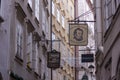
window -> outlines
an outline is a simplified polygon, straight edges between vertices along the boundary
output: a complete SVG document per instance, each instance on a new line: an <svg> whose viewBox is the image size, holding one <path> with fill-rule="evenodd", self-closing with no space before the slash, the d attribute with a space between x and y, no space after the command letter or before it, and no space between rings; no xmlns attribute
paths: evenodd
<svg viewBox="0 0 120 80"><path fill-rule="evenodd" d="M39 71L39 61L38 48L38 42L35 42L34 40L33 45L33 50L32 48L33 52L33 60L32 58L33 62L33 68L36 74L37 73L38 75Z"/></svg>
<svg viewBox="0 0 120 80"><path fill-rule="evenodd" d="M1 15L1 0L0 1L0 23L4 21L3 17Z"/></svg>
<svg viewBox="0 0 120 80"><path fill-rule="evenodd" d="M35 57L35 72L38 73L39 71L38 72L39 68L39 61L38 48L38 43L36 41L35 46L35 53L34 51Z"/></svg>
<svg viewBox="0 0 120 80"><path fill-rule="evenodd" d="M111 73L111 68L112 58L111 58L106 62L105 67L105 71L106 69L105 74L108 74L105 76L105 80L111 80L111 75L108 73Z"/></svg>
<svg viewBox="0 0 120 80"><path fill-rule="evenodd" d="M62 16L62 26L64 29L65 26L65 22L64 24L65 20L64 16Z"/></svg>
<svg viewBox="0 0 120 80"><path fill-rule="evenodd" d="M32 32L30 32L29 34L28 32L27 43L27 67L31 69L32 67L32 48L33 50L32 43L33 45L32 40Z"/></svg>
<svg viewBox="0 0 120 80"><path fill-rule="evenodd" d="M55 6L53 0L52 3L52 13L55 17Z"/></svg>
<svg viewBox="0 0 120 80"><path fill-rule="evenodd" d="M28 2L31 8L32 8L32 0L28 0Z"/></svg>
<svg viewBox="0 0 120 80"><path fill-rule="evenodd" d="M39 19L39 9L40 3L39 5L39 0L35 0L35 15L37 19L38 21Z"/></svg>
<svg viewBox="0 0 120 80"><path fill-rule="evenodd" d="M42 29L45 33L47 37L49 35L47 35L49 32L48 21L44 8L42 11Z"/></svg>
<svg viewBox="0 0 120 80"><path fill-rule="evenodd" d="M16 28L16 57L19 57L21 60L23 57L23 30L21 22L17 19L16 25L17 23Z"/></svg>
<svg viewBox="0 0 120 80"><path fill-rule="evenodd" d="M112 9L111 11L112 7L112 0L106 0L105 9L106 16L105 14L106 18L105 20L106 24L106 29L108 29L111 23L113 14L112 13Z"/></svg>
<svg viewBox="0 0 120 80"><path fill-rule="evenodd" d="M44 8L42 11L42 29L45 33L46 27L46 18Z"/></svg>
<svg viewBox="0 0 120 80"><path fill-rule="evenodd" d="M73 16L72 14L73 12L72 7L70 7L70 15Z"/></svg>
<svg viewBox="0 0 120 80"><path fill-rule="evenodd" d="M57 21L60 22L60 12L57 8Z"/></svg>
<svg viewBox="0 0 120 80"><path fill-rule="evenodd" d="M114 0L114 3L113 3L115 10L116 11L120 3L120 0Z"/></svg>
<svg viewBox="0 0 120 80"><path fill-rule="evenodd" d="M39 73L41 77L42 65L42 61L39 57Z"/></svg>
<svg viewBox="0 0 120 80"><path fill-rule="evenodd" d="M68 5L68 0L66 0L66 10L68 13L69 3Z"/></svg>
<svg viewBox="0 0 120 80"><path fill-rule="evenodd" d="M39 43L40 37L38 33L36 32L34 32L33 35L33 43L32 47L33 45L32 54L33 52L32 56L32 60L33 64L32 62L34 72L38 75L39 73Z"/></svg>

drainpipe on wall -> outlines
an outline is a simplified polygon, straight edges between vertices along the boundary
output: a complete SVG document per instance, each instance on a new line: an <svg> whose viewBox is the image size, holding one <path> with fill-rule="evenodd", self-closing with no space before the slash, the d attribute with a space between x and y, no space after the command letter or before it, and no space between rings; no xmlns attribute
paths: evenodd
<svg viewBox="0 0 120 80"><path fill-rule="evenodd" d="M101 9L101 0L96 0L95 5L95 11L96 15L95 13L96 17L96 22L95 26L96 34L96 42L97 40L96 45L98 48L102 46L102 22Z"/></svg>

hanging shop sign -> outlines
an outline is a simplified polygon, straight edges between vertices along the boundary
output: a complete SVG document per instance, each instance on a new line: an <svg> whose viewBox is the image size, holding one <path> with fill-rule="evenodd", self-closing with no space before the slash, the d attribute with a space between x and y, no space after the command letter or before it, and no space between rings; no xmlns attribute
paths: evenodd
<svg viewBox="0 0 120 80"><path fill-rule="evenodd" d="M47 66L48 68L52 68L55 69L60 67L60 52L59 52L55 50L50 51L52 52L48 52L47 59Z"/></svg>
<svg viewBox="0 0 120 80"><path fill-rule="evenodd" d="M82 59L81 57L82 60L81 60L83 63L88 62L94 62L94 55L92 54L81 54Z"/></svg>
<svg viewBox="0 0 120 80"><path fill-rule="evenodd" d="M88 43L88 25L86 24L69 24L69 44L72 46L86 46Z"/></svg>

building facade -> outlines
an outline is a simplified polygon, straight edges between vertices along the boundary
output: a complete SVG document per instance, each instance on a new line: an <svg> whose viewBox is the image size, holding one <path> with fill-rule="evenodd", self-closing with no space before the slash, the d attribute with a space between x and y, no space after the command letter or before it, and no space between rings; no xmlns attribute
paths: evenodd
<svg viewBox="0 0 120 80"><path fill-rule="evenodd" d="M49 51L49 44L48 40L50 39L49 30L49 11L47 7L48 7L49 1L47 0L0 0L0 24L0 74L2 79L5 80L49 80L50 78L50 71L47 67L47 51Z"/></svg>
<svg viewBox="0 0 120 80"><path fill-rule="evenodd" d="M73 20L74 18L74 0L53 0L52 3L52 27L53 35L52 33L53 45L53 49L54 49L60 52L61 54L61 68L57 69L53 71L53 80L74 80L74 72L75 74L74 67L74 48L69 45L68 42L68 41L69 25L68 20Z"/></svg>
<svg viewBox="0 0 120 80"><path fill-rule="evenodd" d="M120 63L119 64L120 56L120 52L119 48L120 42L120 27L119 29L120 22L119 24L120 16L120 0L96 0L98 1L94 1L95 7L95 12L96 10L95 14L96 24L95 22L96 29L95 34L96 32L96 46L97 44L96 49L97 49L96 54L96 74L97 80L119 80L120 78L120 73L119 75L120 69L120 65L119 67Z"/></svg>

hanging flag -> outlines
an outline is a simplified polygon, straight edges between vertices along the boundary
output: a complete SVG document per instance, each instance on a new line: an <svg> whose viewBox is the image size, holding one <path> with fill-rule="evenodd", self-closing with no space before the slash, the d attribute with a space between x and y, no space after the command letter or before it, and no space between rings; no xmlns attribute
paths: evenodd
<svg viewBox="0 0 120 80"><path fill-rule="evenodd" d="M88 43L88 25L86 24L69 24L69 44L72 46L86 46Z"/></svg>

